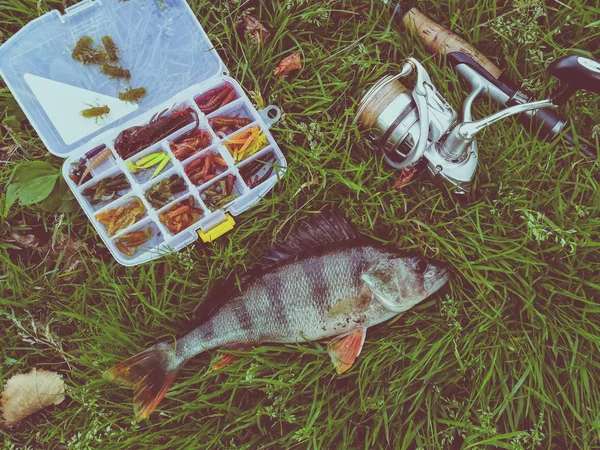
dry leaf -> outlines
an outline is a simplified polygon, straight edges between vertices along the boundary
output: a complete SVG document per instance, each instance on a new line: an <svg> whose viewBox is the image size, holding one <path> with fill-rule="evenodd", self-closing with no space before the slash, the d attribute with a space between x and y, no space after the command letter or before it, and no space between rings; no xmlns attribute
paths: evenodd
<svg viewBox="0 0 600 450"><path fill-rule="evenodd" d="M61 269L61 273L65 274L76 271L83 265L82 252L86 247L80 241L72 239L69 235L58 232L54 239L46 233L42 238L46 243L40 246L40 238L32 233L24 231L12 231L10 239L24 249L30 249L37 252L46 268L53 268L59 258L63 254L60 261Z"/></svg>
<svg viewBox="0 0 600 450"><path fill-rule="evenodd" d="M403 167L401 175L393 185L392 190L399 190L409 182L410 182L416 173L416 166L414 165Z"/></svg>
<svg viewBox="0 0 600 450"><path fill-rule="evenodd" d="M33 234L29 234L24 232L17 231L13 231L11 234L11 238L19 245L24 248L37 249L39 246L39 238Z"/></svg>
<svg viewBox="0 0 600 450"><path fill-rule="evenodd" d="M63 264L61 271L64 273L72 272L80 268L83 263L81 257L81 253L84 249L84 245L79 241L75 241L68 235L62 233L58 233L53 246L52 239L44 245L39 247L37 250L44 256L44 261L48 264L54 263L64 250L64 255L61 263Z"/></svg>
<svg viewBox="0 0 600 450"><path fill-rule="evenodd" d="M301 56L299 52L295 52L282 60L277 67L274 72L275 76L284 77L294 70L300 70L302 67Z"/></svg>
<svg viewBox="0 0 600 450"><path fill-rule="evenodd" d="M0 154L10 157L18 150L18 146L17 146L13 144L11 145L5 145L1 147L0 148Z"/></svg>
<svg viewBox="0 0 600 450"><path fill-rule="evenodd" d="M259 20L248 14L244 14L238 21L236 25L239 28L244 28L246 32L251 36L252 40L258 44L266 42L272 33L265 27L262 24Z"/></svg>
<svg viewBox="0 0 600 450"><path fill-rule="evenodd" d="M61 403L65 398L65 391L64 382L61 376L56 373L48 371L33 369L27 374L17 374L10 378L6 383L2 393L1 406L3 417L7 424L11 425L44 408L50 405Z"/></svg>

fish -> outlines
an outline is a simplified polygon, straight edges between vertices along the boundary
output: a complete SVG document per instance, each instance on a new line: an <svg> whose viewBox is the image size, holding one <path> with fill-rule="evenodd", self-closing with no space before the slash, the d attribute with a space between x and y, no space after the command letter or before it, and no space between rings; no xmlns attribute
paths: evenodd
<svg viewBox="0 0 600 450"><path fill-rule="evenodd" d="M226 279L215 285L204 297L193 325L174 341L160 342L107 370L104 375L106 379L134 388L134 409L136 420L147 418L155 410L186 362L202 353L215 350L224 350L211 369L219 370L239 357L226 352L247 350L264 343L293 343L328 340L327 350L338 374L344 373L352 367L363 346L368 328L386 321L408 310L442 288L451 276L447 264L409 254L361 235L340 212L327 211L299 223L287 238L278 241L265 252L262 264L246 273L239 283Z"/></svg>

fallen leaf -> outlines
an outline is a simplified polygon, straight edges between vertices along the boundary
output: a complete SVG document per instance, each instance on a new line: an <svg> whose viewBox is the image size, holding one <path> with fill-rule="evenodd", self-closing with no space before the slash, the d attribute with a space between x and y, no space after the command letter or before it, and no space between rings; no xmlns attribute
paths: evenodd
<svg viewBox="0 0 600 450"><path fill-rule="evenodd" d="M41 237L44 244L41 246L40 237L31 232L23 231L13 231L10 236L12 241L17 244L23 249L31 249L38 253L42 260L45 268L52 268L63 253L61 261L61 273L66 274L74 271L80 268L83 263L81 254L85 248L81 242L73 239L68 235L58 232L54 239L46 233Z"/></svg>
<svg viewBox="0 0 600 450"><path fill-rule="evenodd" d="M399 190L403 187L410 182L416 173L416 165L412 165L403 168L400 176L393 185L392 190Z"/></svg>
<svg viewBox="0 0 600 450"><path fill-rule="evenodd" d="M84 245L79 241L75 241L68 235L61 233L59 233L53 243L51 238L45 245L39 247L37 250L44 256L45 256L44 261L50 263L55 262L58 257L64 252L61 272L66 273L76 271L83 263L81 257L81 253L84 249Z"/></svg>
<svg viewBox="0 0 600 450"><path fill-rule="evenodd" d="M40 243L39 238L32 234L27 233L23 232L13 231L11 234L11 238L18 244L22 247L25 248L37 249Z"/></svg>
<svg viewBox="0 0 600 450"><path fill-rule="evenodd" d="M10 158L18 149L17 145L11 144L13 145L5 145L1 147L0 148L0 154L5 155Z"/></svg>
<svg viewBox="0 0 600 450"><path fill-rule="evenodd" d="M244 14L238 21L236 25L239 28L244 28L246 33L247 33L251 36L252 40L258 44L266 42L272 33L265 27L262 24L259 20L248 14Z"/></svg>
<svg viewBox="0 0 600 450"><path fill-rule="evenodd" d="M300 70L302 67L301 56L299 52L295 52L282 60L277 67L274 72L275 76L283 77L287 76L291 72L295 70Z"/></svg>
<svg viewBox="0 0 600 450"><path fill-rule="evenodd" d="M13 375L6 383L2 395L1 403L2 415L8 425L15 424L30 415L50 405L55 405L61 403L65 398L65 390L63 378L59 374L52 372L33 368L29 373Z"/></svg>

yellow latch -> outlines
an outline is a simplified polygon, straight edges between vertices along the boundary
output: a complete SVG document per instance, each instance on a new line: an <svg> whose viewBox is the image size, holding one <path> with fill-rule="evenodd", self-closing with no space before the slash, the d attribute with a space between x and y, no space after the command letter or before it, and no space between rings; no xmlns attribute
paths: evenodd
<svg viewBox="0 0 600 450"><path fill-rule="evenodd" d="M198 233L203 242L211 242L215 240L224 234L233 229L235 225L235 221L230 214L226 214L226 220L214 227L206 233L198 229Z"/></svg>

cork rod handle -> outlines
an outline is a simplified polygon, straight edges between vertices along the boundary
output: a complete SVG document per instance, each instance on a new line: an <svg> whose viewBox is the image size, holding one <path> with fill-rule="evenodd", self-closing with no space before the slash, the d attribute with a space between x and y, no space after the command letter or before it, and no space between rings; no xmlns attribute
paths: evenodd
<svg viewBox="0 0 600 450"><path fill-rule="evenodd" d="M497 66L484 55L463 39L451 31L443 27L430 19L422 13L417 8L413 8L406 13L402 20L407 29L413 31L424 45L427 51L433 55L444 56L449 53L454 52L464 53L472 58L486 70L495 78L499 78L502 72Z"/></svg>

